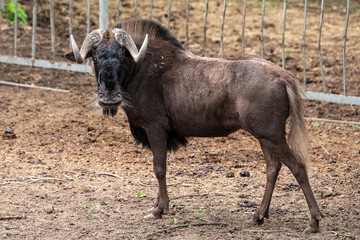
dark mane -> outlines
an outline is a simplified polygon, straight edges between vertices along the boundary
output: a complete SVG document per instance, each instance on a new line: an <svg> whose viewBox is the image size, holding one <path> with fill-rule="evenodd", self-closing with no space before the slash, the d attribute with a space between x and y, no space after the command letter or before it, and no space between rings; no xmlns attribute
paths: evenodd
<svg viewBox="0 0 360 240"><path fill-rule="evenodd" d="M134 20L129 20L121 22L115 25L113 28L120 28L124 30L130 34L133 38L139 38L137 37L143 38L145 34L148 34L150 39L161 39L165 41L169 42L176 47L180 49L185 50L175 36L170 31L170 30L151 20L147 20L133 19Z"/></svg>

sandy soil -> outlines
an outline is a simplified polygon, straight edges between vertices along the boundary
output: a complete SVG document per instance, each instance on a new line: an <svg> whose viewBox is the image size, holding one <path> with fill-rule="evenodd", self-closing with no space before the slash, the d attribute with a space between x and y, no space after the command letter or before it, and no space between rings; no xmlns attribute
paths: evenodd
<svg viewBox="0 0 360 240"><path fill-rule="evenodd" d="M247 239L357 239L360 234L360 126L355 124L307 120L312 162L311 183L319 205L325 217L321 222L321 232L309 236L302 232L308 224L308 212L304 197L289 169L282 167L272 201L270 216L262 226L256 226L251 223L252 215L260 205L266 181L264 157L257 141L245 132L239 131L225 138L191 138L188 146L168 155L168 178L171 212L158 221L147 221L142 218L152 205L157 191L157 182L152 172L152 156L150 152L135 144L128 127L126 116L121 112L114 118L103 117L101 108L96 107L96 83L92 74L31 68L0 63L1 80L32 84L71 90L67 93L0 86L0 239ZM329 6L324 18L323 51L326 78L330 92L342 94L342 40L344 16L342 5ZM300 80L303 76L302 53L301 49L303 6L290 5L287 15L288 21L286 36L286 68L293 72ZM317 52L317 42L319 11L318 6L311 6L308 13L307 50L308 89L321 90L321 77ZM282 4L267 7L265 22L265 58L281 65L281 34ZM348 37L348 95L358 95L360 82L358 78L360 71L358 32L360 17L359 10L351 13ZM226 57L241 55L241 39L242 1L228 1L224 38ZM306 116L354 121L359 121L360 106L343 105L306 101ZM208 27L208 56L218 57L220 53L220 33L222 1L210 1ZM246 54L260 53L260 4L252 3L247 11L246 36ZM202 31L204 3L193 3L190 11L189 34L189 50L202 56ZM62 55L68 52L68 40L66 1L56 2L57 30L57 60L62 60ZM173 1L170 28L185 45L185 1ZM46 18L48 13L44 10L39 13L38 40L42 45L38 49L38 55L49 60L51 56ZM31 27L21 26L19 32L19 56L30 56L29 42L31 38ZM11 53L11 25L5 22L2 26L0 46L3 52ZM154 6L154 19L166 25L167 0ZM78 13L74 21L77 40L84 37L84 13ZM133 17L133 1L122 1L122 19ZM148 17L149 3L139 3L139 17ZM249 171L250 177L240 177L241 171ZM74 4L76 14L82 5ZM94 13L91 18L95 25L97 17Z"/></svg>

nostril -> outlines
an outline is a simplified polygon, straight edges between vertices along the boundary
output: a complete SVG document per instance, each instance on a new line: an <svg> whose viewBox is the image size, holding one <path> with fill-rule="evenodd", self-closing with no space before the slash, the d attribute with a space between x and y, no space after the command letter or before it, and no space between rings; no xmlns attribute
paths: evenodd
<svg viewBox="0 0 360 240"><path fill-rule="evenodd" d="M99 98L103 98L104 94L103 93L99 93L98 96Z"/></svg>

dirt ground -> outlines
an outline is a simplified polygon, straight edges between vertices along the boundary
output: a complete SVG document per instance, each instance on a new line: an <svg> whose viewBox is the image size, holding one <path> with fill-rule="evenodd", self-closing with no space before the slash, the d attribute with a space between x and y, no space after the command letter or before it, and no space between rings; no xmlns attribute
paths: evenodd
<svg viewBox="0 0 360 240"><path fill-rule="evenodd" d="M157 192L157 182L152 170L152 152L136 145L130 132L125 114L121 110L115 118L105 118L96 103L96 83L92 74L87 74L4 64L0 64L1 80L71 90L67 93L4 86L0 85L0 239L232 239L360 239L360 125L349 121L359 121L360 107L306 100L306 117L347 120L339 123L306 119L312 158L311 184L324 218L321 222L321 233L306 235L302 232L308 225L308 212L305 199L289 169L283 166L277 182L271 205L270 218L261 226L252 225L251 219L261 202L266 183L265 162L258 142L246 132L239 131L224 138L190 138L188 146L168 155L168 183L171 211L160 220L148 221L143 219L147 209L151 208ZM324 18L322 50L326 77L329 92L342 94L342 38L345 18L343 6L334 1L327 8ZM286 51L286 68L293 72L299 79L303 80L302 44L303 5L290 4L287 14ZM355 6L351 13L348 34L347 62L348 94L359 96L360 52L359 34L360 12ZM308 12L307 47L307 89L322 91L317 48L319 7L311 5ZM265 19L264 38L265 58L281 65L281 41L282 3L268 3ZM224 38L226 57L241 56L242 1L228 1ZM248 1L245 54L260 54L260 31L261 3ZM190 9L189 34L189 51L203 56L203 33L204 3L193 2ZM220 56L220 34L222 1L210 1L208 20L208 56L215 57ZM64 53L68 53L68 40L66 1L56 1L56 59L60 61ZM47 10L39 11L38 40L37 58L50 59L51 53ZM186 1L173 1L170 27L185 46L185 17ZM79 43L84 36L86 11L79 2L74 3L74 21L75 37ZM12 25L3 20L0 45L1 53L12 54ZM20 25L19 56L30 57L31 27ZM153 19L166 25L168 1L154 4ZM127 19L134 15L134 1L122 1L121 19ZM146 18L149 12L149 2L139 1L138 16ZM96 3L92 7L92 30L97 26ZM250 177L244 177L239 174L248 170ZM113 6L110 13L115 16ZM46 4L39 6L46 9Z"/></svg>

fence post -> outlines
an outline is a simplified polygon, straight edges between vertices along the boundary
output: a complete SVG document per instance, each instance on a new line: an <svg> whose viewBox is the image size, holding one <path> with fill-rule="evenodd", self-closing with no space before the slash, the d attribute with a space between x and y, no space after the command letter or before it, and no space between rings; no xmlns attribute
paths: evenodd
<svg viewBox="0 0 360 240"><path fill-rule="evenodd" d="M100 0L99 3L99 25L100 29L107 29L108 27L108 0Z"/></svg>
<svg viewBox="0 0 360 240"><path fill-rule="evenodd" d="M0 43L2 40L2 35L1 31L2 21L2 16L4 8L4 1L2 0L0 0Z"/></svg>
<svg viewBox="0 0 360 240"><path fill-rule="evenodd" d="M223 37L224 27L226 12L226 8L227 2L228 1L224 0L223 13L222 19L221 32L221 58L224 58L224 46Z"/></svg>
<svg viewBox="0 0 360 240"><path fill-rule="evenodd" d="M346 79L346 39L348 26L349 16L350 4L350 0L347 0L346 20L344 33L343 44L343 81L344 95L347 96Z"/></svg>
<svg viewBox="0 0 360 240"><path fill-rule="evenodd" d="M205 16L204 17L204 57L207 57L207 45L206 38L207 24L207 20L208 10L209 0L206 0Z"/></svg>
<svg viewBox="0 0 360 240"><path fill-rule="evenodd" d="M14 0L15 7L14 11L15 9L14 16L14 57L17 57L17 45L18 29L18 4L17 0Z"/></svg>
<svg viewBox="0 0 360 240"><path fill-rule="evenodd" d="M303 77L304 91L306 91L306 44L305 40L306 34L306 25L307 7L307 0L305 0L304 3L304 15L303 32L302 44L303 52Z"/></svg>
<svg viewBox="0 0 360 240"><path fill-rule="evenodd" d="M243 13L242 28L242 56L246 55L245 54L245 28L246 12L247 0L244 0L244 8Z"/></svg>
<svg viewBox="0 0 360 240"><path fill-rule="evenodd" d="M261 25L261 37L260 35L261 43L261 56L263 59L264 55L264 50L263 35L264 23L265 7L265 1L267 0L263 0L262 9Z"/></svg>

